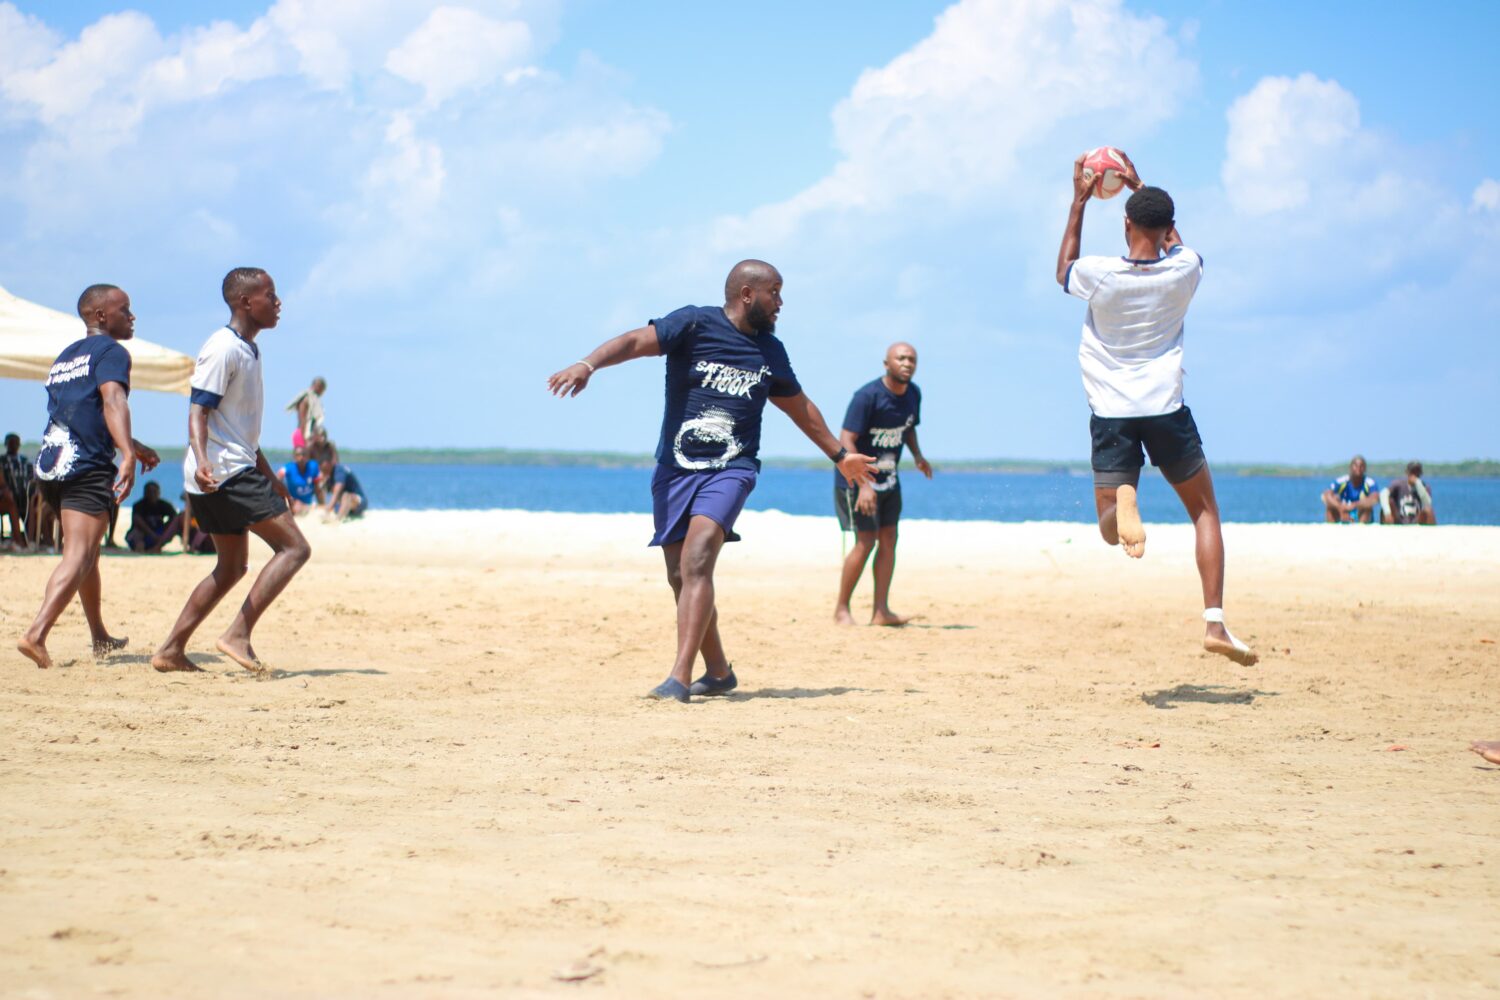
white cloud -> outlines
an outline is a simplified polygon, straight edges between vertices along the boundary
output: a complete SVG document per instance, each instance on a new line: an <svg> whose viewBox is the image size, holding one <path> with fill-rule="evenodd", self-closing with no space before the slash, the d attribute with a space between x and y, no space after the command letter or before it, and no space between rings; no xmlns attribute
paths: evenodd
<svg viewBox="0 0 1500 1000"><path fill-rule="evenodd" d="M517 71L530 52L533 37L525 22L493 19L471 9L444 6L436 8L421 25L390 52L384 63L386 70L423 88L429 105L434 106L463 91L481 88Z"/></svg>
<svg viewBox="0 0 1500 1000"><path fill-rule="evenodd" d="M38 18L22 13L11 2L0 2L0 87L8 74L21 70L28 70L45 63L59 42L58 37Z"/></svg>
<svg viewBox="0 0 1500 1000"><path fill-rule="evenodd" d="M1477 211L1500 212L1500 181L1490 178L1485 178L1474 190L1471 200L1471 211Z"/></svg>
<svg viewBox="0 0 1500 1000"><path fill-rule="evenodd" d="M4 94L8 100L31 112L42 124L53 125L86 112L98 103L130 116L131 123L139 118L139 109L130 107L131 102L120 95L142 65L160 53L163 43L151 20L143 15L131 12L106 16L83 30L77 40L53 50L43 63L34 49L27 53L33 62L31 67L3 72Z"/></svg>
<svg viewBox="0 0 1500 1000"><path fill-rule="evenodd" d="M830 211L881 212L915 196L930 197L951 205L998 198L1022 201L1029 195L1011 186L1028 178L1023 154L1048 138L1072 134L1088 123L1119 141L1143 132L1172 114L1183 94L1196 84L1196 67L1181 56L1164 20L1131 14L1119 0L961 0L938 16L931 35L880 69L866 70L832 113L839 161L830 174L786 201L757 210L747 219L726 220L719 230L721 243L737 243L753 232L762 239L788 235L810 215ZM1153 80L1152 86L1122 86L1122 81Z"/></svg>

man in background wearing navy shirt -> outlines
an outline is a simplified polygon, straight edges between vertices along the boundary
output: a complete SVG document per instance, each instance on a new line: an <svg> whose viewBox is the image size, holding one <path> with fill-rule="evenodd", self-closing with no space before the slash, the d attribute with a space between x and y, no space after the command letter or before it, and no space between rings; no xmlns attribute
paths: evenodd
<svg viewBox="0 0 1500 1000"><path fill-rule="evenodd" d="M63 526L63 557L49 578L37 617L17 643L17 649L42 669L53 665L45 644L48 634L75 593L79 596L97 658L123 647L127 640L110 637L102 619L99 555L112 504L116 505L133 490L136 461L147 471L159 464L157 453L132 438L128 401L131 357L121 343L133 337L134 319L127 294L116 286L101 284L83 290L76 309L86 325L86 335L61 351L46 380L49 419L34 467L42 496L59 515Z"/></svg>
<svg viewBox="0 0 1500 1000"><path fill-rule="evenodd" d="M898 342L889 348L884 359L885 375L857 389L846 412L840 439L845 448L876 458L873 482L852 488L837 476L834 483L835 510L842 530L856 532L855 544L844 560L834 618L838 624L854 625L849 603L871 553L875 551L875 594L871 624L900 627L912 619L895 614L889 607L889 593L894 570L899 518L903 507L897 468L904 446L909 446L917 468L930 480L933 470L920 451L915 428L920 421L921 390L911 381L918 361L914 346Z"/></svg>
<svg viewBox="0 0 1500 1000"><path fill-rule="evenodd" d="M781 307L782 276L763 261L747 260L736 264L726 279L724 307L684 307L602 344L586 357L549 377L548 387L555 396L577 396L597 369L641 357L663 355L667 358L666 400L652 484L655 532L650 545L661 545L677 607L677 651L669 677L649 693L652 698L688 702L691 694L726 694L738 685L720 638L714 595L713 571L723 543L740 540L733 527L753 487L761 464L757 458L763 409L769 398L830 458L849 482L868 482L873 459L841 446L810 399L803 392L774 326ZM700 652L705 662L706 674L694 683L690 672Z"/></svg>

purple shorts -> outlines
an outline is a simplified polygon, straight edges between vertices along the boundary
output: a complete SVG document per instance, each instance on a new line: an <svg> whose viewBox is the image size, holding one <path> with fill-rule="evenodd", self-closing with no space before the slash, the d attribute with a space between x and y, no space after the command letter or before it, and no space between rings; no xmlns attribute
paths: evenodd
<svg viewBox="0 0 1500 1000"><path fill-rule="evenodd" d="M709 517L723 528L727 541L738 541L739 537L732 528L755 485L757 472L742 467L717 470L687 471L659 464L651 480L655 533L649 545L654 546L678 543L685 539L690 518L699 515Z"/></svg>

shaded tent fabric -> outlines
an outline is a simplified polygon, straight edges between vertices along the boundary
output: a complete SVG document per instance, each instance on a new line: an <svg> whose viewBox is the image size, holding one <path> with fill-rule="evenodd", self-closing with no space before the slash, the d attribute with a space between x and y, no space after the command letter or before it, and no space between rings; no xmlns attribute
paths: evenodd
<svg viewBox="0 0 1500 1000"><path fill-rule="evenodd" d="M0 287L0 377L44 381L57 357L66 346L84 336L86 327L78 317L21 299ZM131 388L187 395L195 362L191 356L136 338L122 343L132 357Z"/></svg>

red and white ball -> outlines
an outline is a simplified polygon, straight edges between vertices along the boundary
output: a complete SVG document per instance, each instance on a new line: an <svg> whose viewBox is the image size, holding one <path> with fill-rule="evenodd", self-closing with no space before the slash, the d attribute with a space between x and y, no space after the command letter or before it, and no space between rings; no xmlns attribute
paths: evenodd
<svg viewBox="0 0 1500 1000"><path fill-rule="evenodd" d="M1085 182L1091 182L1093 186L1092 195L1100 199L1110 199L1119 194L1125 187L1124 175L1127 170L1123 153L1116 148L1105 146L1094 149L1085 155L1082 171Z"/></svg>

